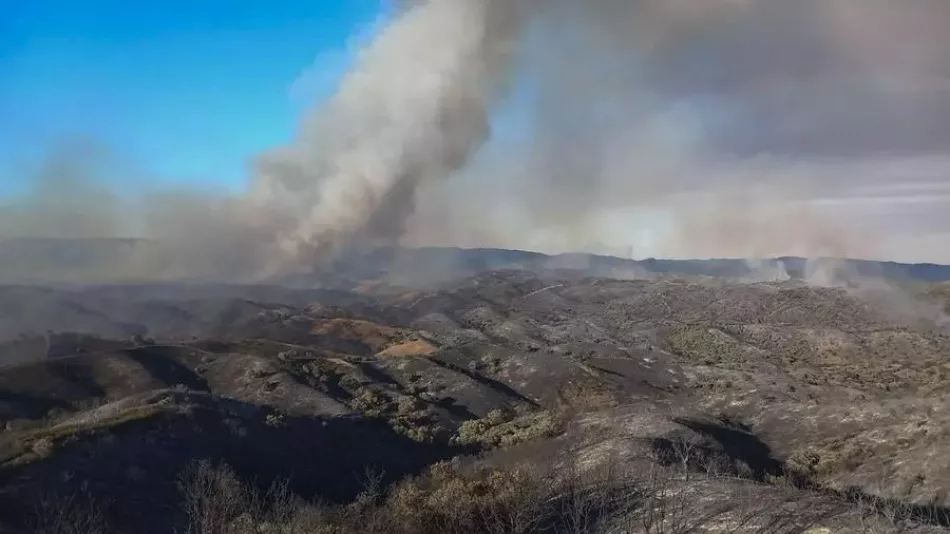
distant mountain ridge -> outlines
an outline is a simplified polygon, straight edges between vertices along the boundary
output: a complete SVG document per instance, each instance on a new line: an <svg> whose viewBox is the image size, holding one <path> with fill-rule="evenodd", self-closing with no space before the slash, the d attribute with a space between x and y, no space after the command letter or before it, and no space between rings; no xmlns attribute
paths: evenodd
<svg viewBox="0 0 950 534"><path fill-rule="evenodd" d="M395 283L405 281L410 285L422 279L466 277L486 271L514 269L536 272L555 271L581 271L585 276L611 278L634 278L672 275L769 280L786 279L801 280L824 274L846 278L856 276L931 283L950 281L950 266L926 263L916 264L847 259L785 257L762 259L647 259L639 260L580 253L549 255L535 252L501 249L462 249L446 247L428 247L411 249L379 249L368 253L356 254L336 261L321 273L346 273L357 278L376 279L388 273Z"/></svg>
<svg viewBox="0 0 950 534"><path fill-rule="evenodd" d="M333 284L333 279L366 280L386 279L395 284L415 285L465 277L487 271L515 269L535 272L568 271L594 277L619 278L655 277L664 275L707 276L723 278L806 279L818 272L931 283L950 281L950 266L927 263L914 264L852 259L809 259L798 257L785 257L762 259L648 259L638 260L581 253L550 255L528 251L484 248L466 249L446 247L424 247L420 248L381 248L351 252L318 269L311 275L292 277L281 281L294 285ZM49 239L0 238L0 283L39 283L76 280L76 273L93 273L114 265L123 255L138 247L148 247L153 241L133 239Z"/></svg>

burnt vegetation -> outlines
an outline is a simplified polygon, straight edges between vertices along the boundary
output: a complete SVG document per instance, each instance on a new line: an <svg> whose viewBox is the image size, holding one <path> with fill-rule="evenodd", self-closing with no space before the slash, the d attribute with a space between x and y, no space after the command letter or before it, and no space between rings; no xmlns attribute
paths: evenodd
<svg viewBox="0 0 950 534"><path fill-rule="evenodd" d="M8 532L371 533L434 533L938 532L949 526L946 393L950 384L950 336L940 321L905 306L898 313L850 288L813 288L798 281L742 283L681 272L634 281L545 269L491 270L477 275L460 268L436 284L394 284L381 269L362 268L359 280L335 276L330 287L192 285L0 288L0 299L12 318L0 328L0 528ZM945 286L905 280L891 290L931 311L948 305ZM493 266L487 254L478 267Z"/></svg>

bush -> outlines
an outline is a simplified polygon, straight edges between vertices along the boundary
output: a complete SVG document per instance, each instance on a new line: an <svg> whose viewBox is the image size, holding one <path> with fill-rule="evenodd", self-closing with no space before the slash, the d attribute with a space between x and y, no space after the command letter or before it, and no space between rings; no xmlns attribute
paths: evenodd
<svg viewBox="0 0 950 534"><path fill-rule="evenodd" d="M101 534L108 531L105 514L101 505L93 500L90 496L76 493L64 495L56 493L50 493L38 498L34 511L30 532L37 534ZM0 531L5 531L1 524Z"/></svg>
<svg viewBox="0 0 950 534"><path fill-rule="evenodd" d="M866 532L883 532L895 525L877 504L859 509L843 500L836 501L788 487L770 487L730 478L690 475L680 466L668 468L647 462L636 469L608 458L591 467L578 457L554 458L543 467L510 469L463 467L457 461L437 463L421 476L409 478L387 489L382 486L382 474L367 472L363 491L351 504L337 505L304 501L290 492L286 483L275 484L263 491L242 480L228 465L199 461L187 468L179 477L181 515L177 532L200 534L521 534L529 533L600 534L608 533L681 534L696 532L754 533L821 532L825 522L844 516L846 521L859 522ZM43 520L31 531L46 534L106 533L100 510L85 501L73 499L47 502L37 516Z"/></svg>
<svg viewBox="0 0 950 534"><path fill-rule="evenodd" d="M513 445L553 436L559 431L561 425L557 417L548 411L541 411L518 417L501 410L493 410L483 418L466 421L460 426L453 440L455 444L466 445L478 444L488 448Z"/></svg>
<svg viewBox="0 0 950 534"><path fill-rule="evenodd" d="M584 534L631 532L677 534L700 531L715 526L725 532L780 532L801 530L776 528L778 523L767 515L785 505L779 520L789 524L814 526L807 505L754 498L739 493L729 494L702 485L697 479L679 476L680 471L656 467L645 473L626 472L609 463L597 469L581 470L576 460L548 469L464 469L451 461L434 465L423 476L407 479L385 491L381 486L382 476L367 473L365 490L353 503L337 507L295 499L283 485L262 495L239 480L230 468L200 462L187 471L182 486L188 533L197 534L303 534L523 534L537 532Z"/></svg>

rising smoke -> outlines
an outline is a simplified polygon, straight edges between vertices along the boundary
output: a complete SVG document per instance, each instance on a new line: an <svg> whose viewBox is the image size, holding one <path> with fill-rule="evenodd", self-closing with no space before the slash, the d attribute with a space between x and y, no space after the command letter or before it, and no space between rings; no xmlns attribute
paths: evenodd
<svg viewBox="0 0 950 534"><path fill-rule="evenodd" d="M0 210L0 233L68 237L132 235L148 237L146 244L103 260L95 270L101 276L258 279L304 270L351 247L381 243L495 246L549 251L578 250L648 256L853 256L950 262L933 244L948 242L950 191L950 69L950 5L944 0L587 0L418 0L403 2L398 15L362 50L334 96L304 119L294 142L257 158L257 177L241 195L151 191L131 200L92 187L63 196L61 187L42 186L24 202ZM511 106L505 124L497 124L499 110Z"/></svg>
<svg viewBox="0 0 950 534"><path fill-rule="evenodd" d="M355 238L395 242L402 234L404 222L414 209L415 192L424 184L444 179L460 168L489 139L491 112L512 74L521 20L519 4L510 0L439 0L416 3L382 31L376 41L357 58L357 68L344 79L337 96L306 122L297 142L292 147L264 156L260 183L254 184L269 201L287 205L299 218L278 238L282 249L275 269L280 270L288 264L307 264L331 254L334 248Z"/></svg>
<svg viewBox="0 0 950 534"><path fill-rule="evenodd" d="M934 245L950 241L950 188L950 57L941 52L950 44L950 3L924 0L898 3L875 0L619 1L601 0L561 4L547 10L526 48L524 61L536 88L518 138L488 154L460 176L432 191L413 226L421 242L527 247L543 250L597 250L617 254L633 246L635 254L673 257L819 255L949 261ZM501 213L487 221L454 199L464 195Z"/></svg>

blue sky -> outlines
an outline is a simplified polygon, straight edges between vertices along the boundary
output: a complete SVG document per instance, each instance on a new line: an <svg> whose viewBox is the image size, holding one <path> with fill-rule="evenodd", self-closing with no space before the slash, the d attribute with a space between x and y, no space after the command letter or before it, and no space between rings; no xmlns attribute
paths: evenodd
<svg viewBox="0 0 950 534"><path fill-rule="evenodd" d="M244 182L248 158L290 138L303 111L329 92L348 64L347 41L373 25L386 11L385 0L282 0L235 2L220 0L174 0L133 2L125 0L0 0L0 192L20 190L43 151L71 138L85 137L121 155L125 162L163 180L238 187Z"/></svg>

